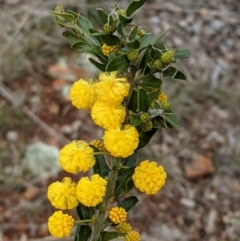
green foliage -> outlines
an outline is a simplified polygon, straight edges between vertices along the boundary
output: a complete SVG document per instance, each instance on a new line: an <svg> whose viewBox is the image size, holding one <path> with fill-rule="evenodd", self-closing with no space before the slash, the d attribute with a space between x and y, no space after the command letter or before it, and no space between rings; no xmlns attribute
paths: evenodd
<svg viewBox="0 0 240 241"><path fill-rule="evenodd" d="M106 193L95 208L90 208L80 204L76 209L79 216L84 225L78 225L75 238L76 241L88 241L92 231L91 241L106 241L114 239L124 235L118 232L105 231L106 226L115 225L106 215L109 203L115 200L118 202L117 206L124 208L127 212L137 204L138 200L136 196L122 197L134 187L134 182L132 177L135 171L138 155L138 149L145 147L157 131L159 129L164 128L171 129L179 127L178 121L174 113L171 109L171 103L162 91L162 85L165 78L186 80L186 76L173 65L179 61L189 56L190 50L168 50L165 46L161 47L157 46L167 32L156 38L151 37L151 33L146 33L143 29L132 23L133 19L133 13L139 9L147 0L133 0L126 9L121 9L116 5L108 13L104 10L100 8L97 9L98 18L102 25L102 29L95 29L92 23L87 19L79 14L69 10L65 12L62 5L58 5L54 12L55 22L61 26L67 28L63 34L70 43L72 47L81 53L90 55L89 62L103 72L110 72L117 71L116 75L120 83L127 81L130 87L128 95L123 98L121 104L125 107L126 113L126 117L123 124L118 128L122 128L127 125L135 126L139 135L139 143L133 154L126 158L121 158L121 154L117 158L111 156L111 152L101 152L93 146L96 162L93 168L94 173L99 175L107 181ZM87 222L91 222L93 229L87 224Z"/></svg>

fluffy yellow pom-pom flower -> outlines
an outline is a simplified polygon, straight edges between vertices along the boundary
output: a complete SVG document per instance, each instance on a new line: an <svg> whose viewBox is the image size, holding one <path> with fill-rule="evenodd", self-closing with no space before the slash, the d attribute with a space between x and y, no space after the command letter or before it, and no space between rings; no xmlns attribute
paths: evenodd
<svg viewBox="0 0 240 241"><path fill-rule="evenodd" d="M112 130L106 130L103 137L105 147L107 151L109 151L112 156L117 157L122 157L124 158L129 156L133 154L135 149L137 148L139 141L139 135L135 127L134 126L126 125L122 130L119 128Z"/></svg>
<svg viewBox="0 0 240 241"><path fill-rule="evenodd" d="M127 213L125 209L121 207L115 206L117 207L113 207L109 212L109 217L112 222L116 224L118 224L126 221L127 217Z"/></svg>
<svg viewBox="0 0 240 241"><path fill-rule="evenodd" d="M158 97L159 102L162 102L168 100L168 99L167 95L163 92L161 92Z"/></svg>
<svg viewBox="0 0 240 241"><path fill-rule="evenodd" d="M118 104L111 103L109 102L97 101L93 106L91 110L91 115L94 122L96 124L105 129L114 129L120 126L123 122L125 118L126 114L126 111L124 107Z"/></svg>
<svg viewBox="0 0 240 241"><path fill-rule="evenodd" d="M52 183L48 188L47 196L49 200L53 206L59 209L65 210L68 209L72 209L78 206L78 202L79 203L76 196L76 183L72 182L71 178L67 177L65 177L62 182L57 181L57 182Z"/></svg>
<svg viewBox="0 0 240 241"><path fill-rule="evenodd" d="M90 142L90 146L91 145L97 148L99 151L104 152L105 150L104 144L102 140L93 140Z"/></svg>
<svg viewBox="0 0 240 241"><path fill-rule="evenodd" d="M133 175L132 178L137 189L149 195L152 194L156 194L162 187L165 183L165 180L167 176L166 172L165 172L163 167L155 162L149 162L149 160L146 160L141 162L139 166L136 167Z"/></svg>
<svg viewBox="0 0 240 241"><path fill-rule="evenodd" d="M69 93L71 101L73 106L77 107L79 109L91 109L96 99L95 89L93 80L91 79L87 80L79 79L78 81L74 82L74 83L71 88Z"/></svg>
<svg viewBox="0 0 240 241"><path fill-rule="evenodd" d="M48 222L48 228L51 235L57 238L69 237L67 236L69 236L74 225L74 221L73 217L67 214L63 214L63 212L61 211L56 211L53 215L49 217Z"/></svg>
<svg viewBox="0 0 240 241"><path fill-rule="evenodd" d="M80 180L77 185L77 197L80 202L84 205L88 207L94 207L100 203L101 203L105 194L106 190L107 181L101 177L97 174L95 174L89 179L88 177L84 177L81 179Z"/></svg>
<svg viewBox="0 0 240 241"><path fill-rule="evenodd" d="M72 141L72 142L63 147L64 148L60 151L59 158L60 164L62 168L66 171L70 173L85 172L87 171L94 166L95 162L94 151L88 144L87 142L83 141Z"/></svg>
<svg viewBox="0 0 240 241"><path fill-rule="evenodd" d="M131 232L128 232L124 239L124 241L140 241L140 234L138 232L134 231L129 231Z"/></svg>
<svg viewBox="0 0 240 241"><path fill-rule="evenodd" d="M129 223L125 222L121 222L123 223L118 224L116 228L119 232L125 233L129 233L128 232L132 231L132 227Z"/></svg>
<svg viewBox="0 0 240 241"><path fill-rule="evenodd" d="M116 71L112 71L114 72L104 72L100 73L99 78L99 82L96 83L96 92L98 100L102 100L109 103L110 102L114 102L120 104L127 95L128 95L129 91L130 85L127 81L126 77L121 77L117 76L118 72Z"/></svg>

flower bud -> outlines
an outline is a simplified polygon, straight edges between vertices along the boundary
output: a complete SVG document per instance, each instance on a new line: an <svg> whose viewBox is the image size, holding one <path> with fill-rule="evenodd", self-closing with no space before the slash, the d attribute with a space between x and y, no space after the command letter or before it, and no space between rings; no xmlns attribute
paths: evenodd
<svg viewBox="0 0 240 241"><path fill-rule="evenodd" d="M163 66L163 64L160 59L158 59L153 62L153 67L156 69L160 70Z"/></svg>
<svg viewBox="0 0 240 241"><path fill-rule="evenodd" d="M105 25L104 23L103 30L105 33L111 33L115 32L116 29L115 26L111 25L111 27L107 22Z"/></svg>
<svg viewBox="0 0 240 241"><path fill-rule="evenodd" d="M133 62L137 61L139 54L139 50L133 49L135 50L132 50L128 51L127 56L128 60L132 62Z"/></svg>
<svg viewBox="0 0 240 241"><path fill-rule="evenodd" d="M166 111L170 109L171 105L170 101L169 100L165 100L161 102L160 102L162 110Z"/></svg>
<svg viewBox="0 0 240 241"><path fill-rule="evenodd" d="M143 123L140 125L141 131L146 132L150 131L152 129L153 125L152 121L150 120L151 121L146 121L148 122Z"/></svg>
<svg viewBox="0 0 240 241"><path fill-rule="evenodd" d="M121 15L126 16L126 11L123 9L118 9L117 12L118 15Z"/></svg>
<svg viewBox="0 0 240 241"><path fill-rule="evenodd" d="M142 29L139 29L137 33L139 36L144 36L146 33L146 31Z"/></svg>
<svg viewBox="0 0 240 241"><path fill-rule="evenodd" d="M171 51L167 51L163 53L162 52L161 58L161 62L164 64L170 64L172 62L175 55L175 50L169 50Z"/></svg>
<svg viewBox="0 0 240 241"><path fill-rule="evenodd" d="M145 112L141 114L140 117L141 121L145 123L146 122L150 119L151 115L150 113L146 112Z"/></svg>

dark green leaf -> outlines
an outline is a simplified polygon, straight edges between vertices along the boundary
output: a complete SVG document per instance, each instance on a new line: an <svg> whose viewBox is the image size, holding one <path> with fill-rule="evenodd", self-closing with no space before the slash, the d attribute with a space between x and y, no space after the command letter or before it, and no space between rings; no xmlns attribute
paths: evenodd
<svg viewBox="0 0 240 241"><path fill-rule="evenodd" d="M152 101L157 99L160 93L161 89L157 89L153 91L148 93L148 95L149 107L151 105Z"/></svg>
<svg viewBox="0 0 240 241"><path fill-rule="evenodd" d="M176 50L175 54L174 59L179 60L186 58L190 55L191 51L189 50Z"/></svg>
<svg viewBox="0 0 240 241"><path fill-rule="evenodd" d="M102 45L103 43L102 38L101 40L101 36L98 36L97 33L99 33L97 30L93 29L89 29L90 35L96 42L97 40L96 44L97 43Z"/></svg>
<svg viewBox="0 0 240 241"><path fill-rule="evenodd" d="M98 17L103 24L106 24L108 21L108 14L101 8L97 8L97 11Z"/></svg>
<svg viewBox="0 0 240 241"><path fill-rule="evenodd" d="M141 0L135 1L135 0L131 2L127 8L126 11L127 16L130 16L138 9L147 1L145 0Z"/></svg>
<svg viewBox="0 0 240 241"><path fill-rule="evenodd" d="M86 225L84 225L78 224L75 236L74 241L87 241L90 236L92 232L92 230L90 226Z"/></svg>
<svg viewBox="0 0 240 241"><path fill-rule="evenodd" d="M94 214L95 213L94 208L90 208L83 205L84 204L79 203L79 204L76 209L77 212L79 217L80 217L81 220L91 219Z"/></svg>
<svg viewBox="0 0 240 241"><path fill-rule="evenodd" d="M140 45L140 42L136 39L132 41L127 43L127 46L130 48L135 49L139 49Z"/></svg>
<svg viewBox="0 0 240 241"><path fill-rule="evenodd" d="M129 40L131 40L135 39L136 35L137 35L138 29L135 25L131 30L129 36Z"/></svg>
<svg viewBox="0 0 240 241"><path fill-rule="evenodd" d="M119 232L115 232L103 231L101 234L101 241L107 241L118 238L120 236Z"/></svg>
<svg viewBox="0 0 240 241"><path fill-rule="evenodd" d="M134 88L135 89L132 89L131 95L128 104L128 108L134 112L147 112L149 108L148 97L147 92L142 88L138 89Z"/></svg>
<svg viewBox="0 0 240 241"><path fill-rule="evenodd" d="M172 110L167 110L169 111L165 111L164 114L167 122L174 128L178 127L180 126L176 116L175 115Z"/></svg>
<svg viewBox="0 0 240 241"><path fill-rule="evenodd" d="M91 58L89 58L89 62L91 63L97 68L103 72L105 71L106 65L100 63Z"/></svg>
<svg viewBox="0 0 240 241"><path fill-rule="evenodd" d="M132 176L134 172L135 167L130 167L132 168L125 169L118 178L116 182L116 186L114 191L114 195L116 198L123 194L128 192L132 189L134 185L132 180Z"/></svg>
<svg viewBox="0 0 240 241"><path fill-rule="evenodd" d="M157 130L158 129L154 128L152 129L148 132L145 132L141 133L140 137L139 138L139 144L137 149L139 149L147 145L155 133L156 133Z"/></svg>
<svg viewBox="0 0 240 241"><path fill-rule="evenodd" d="M140 69L144 69L147 65L147 64L153 60L152 55L152 45L149 45L143 55L139 61L138 68Z"/></svg>
<svg viewBox="0 0 240 241"><path fill-rule="evenodd" d="M120 22L119 21L116 27L118 33L121 37L125 37L125 30L122 23Z"/></svg>
<svg viewBox="0 0 240 241"><path fill-rule="evenodd" d="M131 114L130 117L130 125L135 126L137 126L141 124L142 122L139 115L137 115Z"/></svg>
<svg viewBox="0 0 240 241"><path fill-rule="evenodd" d="M105 155L101 155L97 154L96 156L95 154L96 162L93 168L95 174L99 174L101 177L105 178L107 175L110 169L109 168L106 163L106 160L104 156ZM94 150L94 152L99 152L99 151L96 147L92 146L91 146Z"/></svg>
<svg viewBox="0 0 240 241"><path fill-rule="evenodd" d="M126 159L123 164L124 166L133 167L136 165L138 154L136 151L135 153L130 156L127 158Z"/></svg>
<svg viewBox="0 0 240 241"><path fill-rule="evenodd" d="M187 79L184 73L173 67L168 67L167 69L163 71L163 77L167 77L176 79L180 79L185 80Z"/></svg>
<svg viewBox="0 0 240 241"><path fill-rule="evenodd" d="M121 56L117 56L116 58L109 62L107 66L106 67L106 71L110 71L108 72L115 71L123 71L128 69L129 65L128 66L128 61L126 55L119 55Z"/></svg>
<svg viewBox="0 0 240 241"><path fill-rule="evenodd" d="M124 208L127 212L134 206L137 204L138 200L138 198L134 196L129 196L131 197L128 197L121 201L119 203L117 206Z"/></svg>
<svg viewBox="0 0 240 241"><path fill-rule="evenodd" d="M153 75L147 75L149 76L145 76L142 80L142 85L144 89L161 89L162 84L162 80L158 78L157 78Z"/></svg>
<svg viewBox="0 0 240 241"><path fill-rule="evenodd" d="M111 46L118 45L120 42L120 40L117 36L109 34L102 34L101 37L102 40L106 45Z"/></svg>
<svg viewBox="0 0 240 241"><path fill-rule="evenodd" d="M120 14L119 17L119 21L123 23L124 24L130 24L128 23L132 22L133 18L132 17L128 17Z"/></svg>

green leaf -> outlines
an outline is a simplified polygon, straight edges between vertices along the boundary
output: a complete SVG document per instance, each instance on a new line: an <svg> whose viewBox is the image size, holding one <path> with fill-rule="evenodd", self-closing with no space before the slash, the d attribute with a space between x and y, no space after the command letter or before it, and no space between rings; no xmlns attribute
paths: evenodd
<svg viewBox="0 0 240 241"><path fill-rule="evenodd" d="M142 80L142 85L144 89L161 89L162 84L162 80L158 78L157 78L153 75L149 75L145 76Z"/></svg>
<svg viewBox="0 0 240 241"><path fill-rule="evenodd" d="M135 167L130 167L132 168L124 169L124 170L118 178L116 182L116 186L114 191L114 195L116 198L123 194L128 192L132 189L134 185L132 180L132 176L134 172Z"/></svg>
<svg viewBox="0 0 240 241"><path fill-rule="evenodd" d="M142 87L140 90L139 88L138 94L139 98L137 99L139 99L138 106L138 112L147 112L149 108L148 97L147 93Z"/></svg>
<svg viewBox="0 0 240 241"><path fill-rule="evenodd" d="M95 213L94 208L90 208L83 205L84 204L79 203L79 204L76 209L77 212L79 217L80 217L81 220L91 219L94 214Z"/></svg>
<svg viewBox="0 0 240 241"><path fill-rule="evenodd" d="M180 125L177 119L177 118L172 110L166 110L168 111L164 111L164 113L166 120L173 128L180 127Z"/></svg>
<svg viewBox="0 0 240 241"><path fill-rule="evenodd" d="M141 133L140 137L139 138L139 144L137 148L137 150L147 145L153 136L156 132L157 130L156 128L152 128L149 132L145 132Z"/></svg>
<svg viewBox="0 0 240 241"><path fill-rule="evenodd" d="M98 17L103 24L106 24L108 21L108 14L101 8L97 8L97 11Z"/></svg>
<svg viewBox="0 0 240 241"><path fill-rule="evenodd" d="M138 155L137 151L136 153L135 151L134 154L133 154L127 158L125 160L123 164L124 166L133 167L135 166L137 161Z"/></svg>
<svg viewBox="0 0 240 241"><path fill-rule="evenodd" d="M72 44L72 48L76 49L77 50L82 53L91 54L98 57L99 55L103 58L105 58L105 57L101 52L101 50L99 46L90 44L84 41L78 41Z"/></svg>
<svg viewBox="0 0 240 241"><path fill-rule="evenodd" d="M119 203L117 206L124 208L127 212L138 203L138 198L135 196L132 196L128 197L121 201Z"/></svg>
<svg viewBox="0 0 240 241"><path fill-rule="evenodd" d="M55 22L61 26L72 28L70 27L74 26L75 19L73 15L68 13L58 13L54 12Z"/></svg>
<svg viewBox="0 0 240 241"><path fill-rule="evenodd" d="M68 10L67 13L71 13L73 16L74 14L74 16L76 20L75 22L79 29L81 29L84 33L89 34L90 34L89 29L93 29L93 26L91 22L87 19L81 15L70 10Z"/></svg>
<svg viewBox="0 0 240 241"><path fill-rule="evenodd" d="M92 232L92 230L90 226L86 225L84 225L78 224L76 231L76 232L75 236L74 241L87 241L90 236Z"/></svg>
<svg viewBox="0 0 240 241"><path fill-rule="evenodd" d="M188 57L191 53L191 51L189 50L176 50L174 58L176 60L180 60Z"/></svg>
<svg viewBox="0 0 240 241"><path fill-rule="evenodd" d="M125 30L122 23L120 22L118 22L116 28L116 29L118 33L121 37L125 37Z"/></svg>
<svg viewBox="0 0 240 241"><path fill-rule="evenodd" d="M127 16L130 16L138 9L147 1L145 0L140 0L138 1L132 1L127 8L126 11Z"/></svg>
<svg viewBox="0 0 240 241"><path fill-rule="evenodd" d="M151 105L152 101L157 99L160 93L161 89L161 88L157 89L153 90L155 91L149 92L148 91L148 95L149 107Z"/></svg>
<svg viewBox="0 0 240 241"><path fill-rule="evenodd" d="M146 48L150 45L154 45L158 43L168 32L170 30L167 30L164 34L156 38L147 38L146 36L146 39L142 41L141 42L140 50L142 50Z"/></svg>
<svg viewBox="0 0 240 241"><path fill-rule="evenodd" d="M153 61L152 54L152 45L148 45L147 49L146 50L143 55L139 61L138 66L139 69L144 69L147 65L149 62Z"/></svg>
<svg viewBox="0 0 240 241"><path fill-rule="evenodd" d="M119 21L123 23L124 24L128 24L132 22L133 18L132 17L128 17L120 14L119 17Z"/></svg>
<svg viewBox="0 0 240 241"><path fill-rule="evenodd" d="M128 104L128 108L134 112L147 112L149 108L148 97L147 93L143 88L137 89L135 87L132 91Z"/></svg>
<svg viewBox="0 0 240 241"><path fill-rule="evenodd" d="M107 45L110 46L114 46L119 44L120 42L120 40L117 36L109 34L102 34L101 37L102 41Z"/></svg>
<svg viewBox="0 0 240 241"><path fill-rule="evenodd" d="M142 122L139 115L131 114L130 117L130 123L129 124L133 126L137 126L141 124Z"/></svg>
<svg viewBox="0 0 240 241"><path fill-rule="evenodd" d="M138 30L137 26L134 26L131 30L129 34L129 40L134 40L136 37Z"/></svg>
<svg viewBox="0 0 240 241"><path fill-rule="evenodd" d="M65 31L64 30L63 35L70 43L71 44L76 43L74 42L80 41L81 38L73 33L69 31Z"/></svg>
<svg viewBox="0 0 240 241"><path fill-rule="evenodd" d="M108 72L115 71L123 71L128 69L129 65L128 66L128 61L126 55L120 55L113 59L108 63L106 67L106 71L110 71Z"/></svg>
<svg viewBox="0 0 240 241"><path fill-rule="evenodd" d="M127 46L130 48L135 49L139 49L140 45L140 42L136 39L132 41L127 43Z"/></svg>
<svg viewBox="0 0 240 241"><path fill-rule="evenodd" d="M187 79L184 73L173 67L169 67L162 72L163 74L164 79L166 77L177 79L187 80L185 79Z"/></svg>
<svg viewBox="0 0 240 241"><path fill-rule="evenodd" d="M99 174L101 177L105 178L110 170L106 163L106 159L105 159L104 155L98 155L100 154L96 155L95 154L96 162L93 168L95 174ZM99 152L99 151L96 147L92 146L91 146L94 150L94 152Z"/></svg>
<svg viewBox="0 0 240 241"><path fill-rule="evenodd" d="M106 65L100 63L91 58L89 58L89 62L92 64L97 68L103 72L105 71Z"/></svg>
<svg viewBox="0 0 240 241"><path fill-rule="evenodd" d="M119 232L114 232L105 231L101 232L101 241L107 241L118 238L120 236Z"/></svg>

